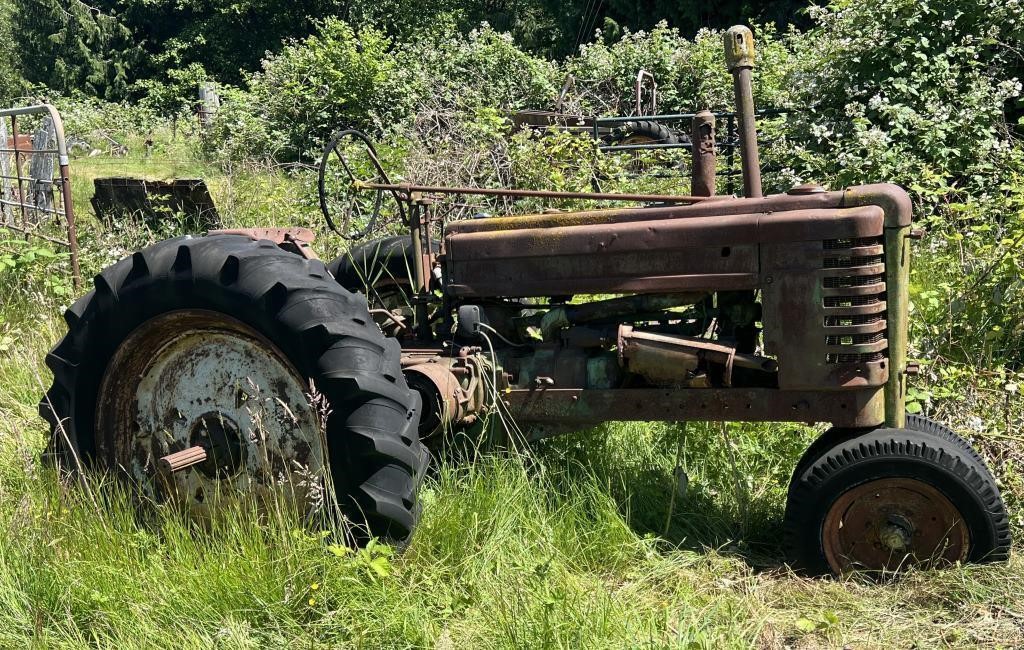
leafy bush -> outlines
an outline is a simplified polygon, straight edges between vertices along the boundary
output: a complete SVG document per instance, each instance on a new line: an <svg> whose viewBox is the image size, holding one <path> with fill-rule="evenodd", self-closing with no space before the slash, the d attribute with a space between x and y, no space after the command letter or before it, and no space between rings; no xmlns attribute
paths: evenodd
<svg viewBox="0 0 1024 650"><path fill-rule="evenodd" d="M0 286L9 299L16 295L33 299L41 300L48 298L69 299L73 294L68 266L69 254L66 250L56 251L50 246L37 240L29 241L22 239L0 239ZM7 234L0 230L0 236Z"/></svg>
<svg viewBox="0 0 1024 650"><path fill-rule="evenodd" d="M144 95L138 104L160 115L171 116L194 115L194 109L198 102L198 89L200 84L209 81L210 77L202 65L198 63L183 65L174 57L168 55L156 58L164 63L164 70L159 78L150 78L139 80L132 89Z"/></svg>
<svg viewBox="0 0 1024 650"><path fill-rule="evenodd" d="M819 26L805 38L792 40L800 69L793 75L798 98L812 109L801 116L808 153L806 167L836 183L847 184L872 176L908 185L940 191L979 181L985 187L996 171L990 164L1008 142L1003 114L1004 104L1021 93L1020 82L1004 76L1008 45L1001 44L1021 27L1021 3L990 0L839 0L814 12Z"/></svg>
<svg viewBox="0 0 1024 650"><path fill-rule="evenodd" d="M1000 171L986 176L992 187L972 193L947 191L923 219L932 225L928 239L919 249L914 263L913 338L922 357L943 361L955 361L978 369L1005 366L1014 369L1024 369L1024 206L1024 152L1013 148L991 162Z"/></svg>
<svg viewBox="0 0 1024 650"><path fill-rule="evenodd" d="M505 110L512 110L525 107L545 107L554 102L561 79L555 63L532 55L517 46L510 35L500 33L486 24L464 36L450 33L413 43L402 52L400 59L405 72L416 77L420 104L428 100L453 108L474 110L479 107L490 107Z"/></svg>
<svg viewBox="0 0 1024 650"><path fill-rule="evenodd" d="M344 21L329 18L315 36L288 44L281 53L266 60L263 71L250 78L250 111L269 123L269 133L280 140L280 147L268 146L295 160L319 149L327 136L338 128L347 127L379 131L408 116L412 111L417 90L392 49L390 40L374 28L366 28L357 33Z"/></svg>
<svg viewBox="0 0 1024 650"><path fill-rule="evenodd" d="M599 41L583 46L579 56L566 62L566 70L576 76L579 107L585 112L629 114L635 110L634 81L639 70L643 69L653 74L658 84L659 112L693 112L704 109L731 110L733 103L731 78L725 66L721 31L701 29L691 41L663 22L650 31L625 32L621 39L609 45ZM755 70L755 99L760 106L783 106L788 100L787 70L792 66L786 40L779 38L774 29L766 27L757 30L758 65Z"/></svg>
<svg viewBox="0 0 1024 650"><path fill-rule="evenodd" d="M264 69L250 78L248 91L226 92L224 106L215 124L206 150L221 160L238 160L249 156L290 160L313 157L333 130L349 127L380 133L409 127L415 114L429 109L460 113L455 119L471 121L481 108L496 107L508 109L526 104L543 105L555 96L556 65L526 54L507 37L485 26L465 37L453 34L395 47L382 33L369 27L356 33L346 22L333 19L326 21L317 35L290 45L264 62Z"/></svg>
<svg viewBox="0 0 1024 650"><path fill-rule="evenodd" d="M63 119L66 135L70 138L89 138L92 133L103 132L116 139L125 140L131 136L144 134L149 132L164 121L157 113L144 107L127 103L106 102L82 95L65 96L53 95L46 99L56 105Z"/></svg>
<svg viewBox="0 0 1024 650"><path fill-rule="evenodd" d="M281 150L285 145L275 132L272 124L263 107L256 103L254 95L240 88L221 88L221 106L212 121L202 142L202 150L207 157L226 166L238 162L263 163L285 157Z"/></svg>

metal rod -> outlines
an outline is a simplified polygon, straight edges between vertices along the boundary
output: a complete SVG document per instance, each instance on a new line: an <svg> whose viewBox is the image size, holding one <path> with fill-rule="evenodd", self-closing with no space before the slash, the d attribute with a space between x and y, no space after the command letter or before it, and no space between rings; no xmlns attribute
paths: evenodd
<svg viewBox="0 0 1024 650"><path fill-rule="evenodd" d="M0 179L17 180L25 177L19 176L12 176L0 174ZM38 179L34 181L39 184L53 184L52 180Z"/></svg>
<svg viewBox="0 0 1024 650"><path fill-rule="evenodd" d="M595 119L595 124L604 125L609 125L618 124L635 121L682 121L694 118L695 113L677 113L675 114L649 115L617 116L609 117L600 117Z"/></svg>
<svg viewBox="0 0 1024 650"><path fill-rule="evenodd" d="M452 194L560 199L596 200L673 203L695 203L709 200L713 197L705 197L673 195L569 192L554 191L458 187L428 186L405 184L365 183L360 182L355 184L356 189L384 190L403 193L407 195L416 192L431 194Z"/></svg>
<svg viewBox="0 0 1024 650"><path fill-rule="evenodd" d="M33 211L41 212L58 216L65 216L64 212L51 208L43 208L30 203L11 201L0 199L0 204L18 207L20 206L24 209L30 209Z"/></svg>
<svg viewBox="0 0 1024 650"><path fill-rule="evenodd" d="M76 228L73 209L69 162L66 156L62 156L59 165L61 184L61 191L68 234L73 285L75 292L81 289L81 276L79 262L79 253Z"/></svg>
<svg viewBox="0 0 1024 650"><path fill-rule="evenodd" d="M537 130L545 130L549 128L554 128L560 131L575 132L591 132L594 127L587 125L580 126L574 125L565 126L567 125L549 124L537 124L535 125L524 125L525 128Z"/></svg>
<svg viewBox="0 0 1024 650"><path fill-rule="evenodd" d="M715 147L715 116L709 111L702 111L692 119L691 128L691 141L694 145L692 151L691 194L697 196L713 196L716 192L716 169L717 161Z"/></svg>
<svg viewBox="0 0 1024 650"><path fill-rule="evenodd" d="M641 144L623 145L608 145L600 146L599 150L603 152L618 151L645 150L668 149L692 149L692 144L688 142L686 143Z"/></svg>
<svg viewBox="0 0 1024 650"><path fill-rule="evenodd" d="M736 175L735 166L735 146L730 143L734 142L735 132L735 116L731 115L727 117L726 137L729 144L723 145L727 150L727 161L726 165L727 169L725 174L728 178L726 192L730 196L734 194L735 186L734 176Z"/></svg>
<svg viewBox="0 0 1024 650"><path fill-rule="evenodd" d="M55 149L40 149L38 150L34 149L28 152L24 150L20 150L24 153L31 154L48 154L55 155L61 153ZM15 153L17 150L17 148L14 149L0 148L0 153Z"/></svg>
<svg viewBox="0 0 1024 650"><path fill-rule="evenodd" d="M677 113L673 114L638 115L628 116L601 117L595 118L595 125L610 125L636 121L680 121L689 120L696 116L696 113ZM762 109L755 111L755 115L770 117L795 112L788 109ZM733 111L713 111L712 113L717 119L733 117L738 114Z"/></svg>
<svg viewBox="0 0 1024 650"><path fill-rule="evenodd" d="M70 246L69 242L42 234L13 224L0 223L0 227L16 231L29 236L45 240L46 241L63 246Z"/></svg>
<svg viewBox="0 0 1024 650"><path fill-rule="evenodd" d="M20 151L18 145L18 132L16 115L11 114L12 136L14 146L14 163L16 172L18 176L18 192L19 198L24 202L25 195L23 181L21 174L21 166ZM19 204L21 211L22 219L22 223L28 224L26 211L26 207L24 203Z"/></svg>
<svg viewBox="0 0 1024 650"><path fill-rule="evenodd" d="M743 176L744 195L748 197L759 197L763 196L758 146L757 143L755 119L753 113L753 98L751 88L751 68L740 68L734 76L735 81L737 101L741 103L743 109L739 118L740 153Z"/></svg>
<svg viewBox="0 0 1024 650"><path fill-rule="evenodd" d="M416 327L418 336L425 341L431 339L428 319L428 300L429 294L428 283L430 270L424 257L423 233L426 229L424 215L425 206L417 202L412 202L409 207L410 233L413 252L413 268L415 287L414 307L416 316Z"/></svg>
<svg viewBox="0 0 1024 650"><path fill-rule="evenodd" d="M725 33L724 40L728 69L733 76L735 100L739 119L740 152L743 171L744 195L748 197L762 197L762 190L760 166L756 132L756 126L751 77L755 54L752 32L746 26L734 26Z"/></svg>
<svg viewBox="0 0 1024 650"><path fill-rule="evenodd" d="M418 296L424 294L424 279L426 276L426 269L423 268L422 259L422 246L421 231L420 208L419 204L413 203L410 207L409 212L411 245L413 252L413 270L416 293Z"/></svg>
<svg viewBox="0 0 1024 650"><path fill-rule="evenodd" d="M206 448L199 446L194 446L183 450L164 456L157 460L157 470L162 476L169 477L175 473L206 461L208 457Z"/></svg>

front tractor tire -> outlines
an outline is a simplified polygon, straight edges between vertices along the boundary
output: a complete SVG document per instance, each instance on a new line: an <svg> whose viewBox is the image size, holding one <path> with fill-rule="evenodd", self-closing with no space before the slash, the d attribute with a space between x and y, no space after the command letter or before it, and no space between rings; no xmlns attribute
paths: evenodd
<svg viewBox="0 0 1024 650"><path fill-rule="evenodd" d="M782 535L790 564L811 575L842 574L858 571L877 576L896 573L910 566L946 566L962 562L992 562L1008 560L1011 542L1008 516L996 483L978 455L951 431L882 428L851 433L814 447L795 473L790 486Z"/></svg>
<svg viewBox="0 0 1024 650"><path fill-rule="evenodd" d="M126 480L143 499L174 502L203 517L225 496L265 496L282 492L308 516L328 505L331 486L356 543L373 536L400 543L409 538L417 520L416 492L429 458L417 435L420 401L402 377L398 342L385 338L371 318L364 300L339 286L321 263L282 250L270 241L255 241L234 234L194 238L186 237L157 243L107 268L94 279L95 288L65 312L69 332L45 358L55 380L39 407L51 426L50 454L65 469L88 467L109 471ZM199 447L206 460L169 463L166 458L189 458Z"/></svg>

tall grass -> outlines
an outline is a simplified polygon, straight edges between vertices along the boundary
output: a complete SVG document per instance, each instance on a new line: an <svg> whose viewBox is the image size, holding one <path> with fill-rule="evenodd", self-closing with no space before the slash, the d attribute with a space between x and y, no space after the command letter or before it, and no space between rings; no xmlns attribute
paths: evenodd
<svg viewBox="0 0 1024 650"><path fill-rule="evenodd" d="M523 452L494 452L468 462L441 459L423 490L424 519L410 547L399 557L379 548L357 553L343 551L287 510L268 517L242 505L206 527L196 527L170 509L140 514L120 487L93 476L85 487L66 483L37 463L44 427L34 414L43 351L61 328L54 314L23 320L17 345L0 363L0 589L0 647L443 647L780 647L784 645L884 647L1023 643L1020 614L1024 567L1016 557L1010 565L918 573L887 585L802 579L781 567L777 537L787 474L808 434L779 427L734 426L724 439L721 426L615 424L543 443ZM691 488L676 502L667 536L662 534L675 478L675 446L680 434Z"/></svg>

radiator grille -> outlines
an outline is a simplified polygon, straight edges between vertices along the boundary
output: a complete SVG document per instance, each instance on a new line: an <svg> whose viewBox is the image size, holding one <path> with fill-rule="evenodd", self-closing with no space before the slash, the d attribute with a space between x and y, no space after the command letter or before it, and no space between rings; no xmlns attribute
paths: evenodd
<svg viewBox="0 0 1024 650"><path fill-rule="evenodd" d="M883 255L871 255L873 256L841 257L829 257L824 259L824 268L846 268L868 266L882 264L884 260Z"/></svg>
<svg viewBox="0 0 1024 650"><path fill-rule="evenodd" d="M886 337L884 326L880 331L836 334L829 332L829 328L874 325L885 323L886 293L885 274L877 272L878 266L884 264L884 255L855 255L856 249L882 245L882 238L827 239L823 242L822 269L849 269L852 273L845 275L822 277L822 287L841 295L831 295L823 297L823 307L827 309L856 309L868 313L848 314L825 314L823 332L827 348L825 362L829 364L849 364L877 362L886 359L887 350L876 349L885 345ZM858 288L856 295L842 295L841 289Z"/></svg>
<svg viewBox="0 0 1024 650"><path fill-rule="evenodd" d="M872 237L870 238L862 238L842 239L824 240L823 245L823 250L838 250L877 245L881 245L883 241L881 237Z"/></svg>
<svg viewBox="0 0 1024 650"><path fill-rule="evenodd" d="M824 288L842 288L867 286L884 283L884 274L875 274L877 275L857 276L829 277L824 278Z"/></svg>

